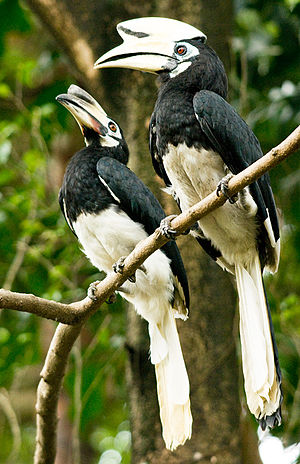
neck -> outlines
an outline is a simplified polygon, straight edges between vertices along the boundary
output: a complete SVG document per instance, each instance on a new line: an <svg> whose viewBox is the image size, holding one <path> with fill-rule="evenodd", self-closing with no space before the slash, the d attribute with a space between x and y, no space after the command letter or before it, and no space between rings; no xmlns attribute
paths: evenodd
<svg viewBox="0 0 300 464"><path fill-rule="evenodd" d="M100 157L108 157L113 158L123 164L127 165L129 157L129 151L126 142L122 143L122 141L119 145L110 147L102 146L99 141L99 136L98 139L90 139L86 140L86 145L90 152L94 152Z"/></svg>
<svg viewBox="0 0 300 464"><path fill-rule="evenodd" d="M87 127L84 127L83 129L83 133L86 146L89 147L89 146L93 146L95 147L100 145L100 141L99 134L98 134L93 130Z"/></svg>
<svg viewBox="0 0 300 464"><path fill-rule="evenodd" d="M162 91L166 88L174 88L179 91L182 90L191 92L194 94L201 90L209 90L218 94L226 100L228 86L226 73L222 62L214 51L213 49L204 44L199 46L200 53L188 68L184 71L171 79L170 74L165 72L160 74L159 79Z"/></svg>

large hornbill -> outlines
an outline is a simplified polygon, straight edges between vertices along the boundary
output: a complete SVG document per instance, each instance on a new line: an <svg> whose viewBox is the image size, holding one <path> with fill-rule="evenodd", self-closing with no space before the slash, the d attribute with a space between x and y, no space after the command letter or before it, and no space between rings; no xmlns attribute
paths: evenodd
<svg viewBox="0 0 300 464"><path fill-rule="evenodd" d="M123 258L131 252L139 241L153 233L165 216L163 209L152 193L127 166L129 151L121 130L117 123L107 115L96 100L78 86L71 85L67 94L61 94L55 98L69 110L79 124L87 146L75 154L68 164L59 196L59 202L67 223L80 242L86 255L95 266L108 274L122 269ZM155 366L160 413L163 430L163 435L167 448L173 450L191 437L192 420L189 396L189 383L175 322L176 316L186 320L188 314L189 298L188 282L182 260L178 249L174 242L169 242L147 258L141 268L119 288L120 294L135 306L136 311L149 323L151 361Z"/></svg>
<svg viewBox="0 0 300 464"><path fill-rule="evenodd" d="M223 64L213 49L206 45L206 37L201 31L185 23L165 18L140 18L120 23L116 28L125 42L98 58L95 68L118 67L137 69L159 75L160 86L157 99L150 123L150 146L153 164L157 174L163 178L169 191L177 201L181 209L185 210L202 199L218 187L225 195L228 177L238 173L262 156L260 144L252 131L234 109L225 100L227 93L227 79ZM275 203L267 173L214 212L198 221L191 231L209 255L224 268L235 275L239 297L240 323L240 332L245 389L249 408L258 420L262 428L273 427L281 423L281 375L269 308L262 277L264 267L272 272L277 270L279 258L279 229Z"/></svg>

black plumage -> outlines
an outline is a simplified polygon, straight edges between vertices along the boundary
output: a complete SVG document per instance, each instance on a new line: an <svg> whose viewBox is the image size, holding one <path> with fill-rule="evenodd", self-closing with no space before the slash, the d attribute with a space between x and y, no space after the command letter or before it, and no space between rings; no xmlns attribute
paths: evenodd
<svg viewBox="0 0 300 464"><path fill-rule="evenodd" d="M59 202L63 213L69 226L80 242L86 255L94 265L108 274L113 272L113 268L121 270L123 257L128 255L139 241L153 233L165 216L164 211L157 200L151 192L126 165L129 153L122 131L91 96L77 86L72 85L67 94L60 95L56 98L71 112L79 124L86 142L86 147L75 154L68 164L59 196ZM187 277L177 245L173 242L168 242L165 246L146 259L142 268L137 270L135 277L125 282L119 290L122 296L135 305L137 312L149 323L151 361L155 365L158 394L164 439L168 448L173 449L190 437L192 420L189 399L189 383L174 317L187 318L189 303L189 293Z"/></svg>
<svg viewBox="0 0 300 464"><path fill-rule="evenodd" d="M203 33L190 25L166 18L138 18L120 23L117 28L124 42L98 59L95 64L96 68L121 67L136 69L157 74L160 85L155 106L150 123L150 149L154 168L158 175L162 177L181 210L186 210L218 187L226 194L226 180L230 175L237 174L263 155L258 140L245 122L227 102L227 78L222 62L214 51L204 43L205 37ZM280 406L282 401L280 369L270 313L263 286L262 273L264 268L276 272L279 259L279 229L275 203L267 173L220 208L199 220L197 226L192 228L191 232L209 255L223 267L236 276L240 305L240 327L243 367L248 406L263 427L281 424ZM139 37L136 32L148 34Z"/></svg>

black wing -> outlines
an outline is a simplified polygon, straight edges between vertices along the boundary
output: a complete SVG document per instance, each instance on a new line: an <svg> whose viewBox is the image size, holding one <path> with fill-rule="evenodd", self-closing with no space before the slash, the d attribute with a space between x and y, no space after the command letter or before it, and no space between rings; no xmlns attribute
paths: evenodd
<svg viewBox="0 0 300 464"><path fill-rule="evenodd" d="M120 208L134 221L142 224L149 235L153 233L156 228L159 227L161 220L166 216L160 204L153 194L137 176L126 166L112 158L104 157L99 160L97 164L97 170L100 181L106 185L114 198L119 204ZM169 242L161 248L171 261L170 265L173 273L177 278L184 292L186 306L189 307L189 294L187 278L182 260L177 245L173 242Z"/></svg>
<svg viewBox="0 0 300 464"><path fill-rule="evenodd" d="M248 166L263 156L259 142L253 132L246 123L231 106L220 96L210 91L203 90L196 94L193 101L195 113L203 132L207 138L209 146L221 156L224 162L233 174L237 174L243 170ZM276 242L279 238L279 227L275 203L268 174L265 174L257 181L250 185L250 191L258 208L258 215L262 221L265 221L269 214L274 236Z"/></svg>
<svg viewBox="0 0 300 464"><path fill-rule="evenodd" d="M162 178L167 186L171 186L171 183L166 172L164 168L163 161L159 155L157 150L156 137L156 125L154 113L151 118L150 125L150 133L149 146L152 159L152 162L154 169L158 176Z"/></svg>
<svg viewBox="0 0 300 464"><path fill-rule="evenodd" d="M67 214L64 196L64 183L63 185L59 192L59 202L61 210L66 221L69 227L75 236L77 237L77 236L73 227L71 219L69 218Z"/></svg>

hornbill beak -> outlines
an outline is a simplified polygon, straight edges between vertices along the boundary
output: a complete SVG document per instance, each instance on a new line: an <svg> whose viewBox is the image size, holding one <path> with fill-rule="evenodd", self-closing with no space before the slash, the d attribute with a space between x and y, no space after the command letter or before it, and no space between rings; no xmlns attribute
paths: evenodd
<svg viewBox="0 0 300 464"><path fill-rule="evenodd" d="M106 113L96 100L89 94L78 86L74 85L71 85L66 94L61 94L56 97L56 100L68 109L74 117L79 125L84 136L84 127L90 128L99 134L105 136L107 133L106 125L108 118Z"/></svg>
<svg viewBox="0 0 300 464"><path fill-rule="evenodd" d="M124 42L120 45L106 53L97 60L94 66L96 68L101 68L118 67L134 69L154 73L158 73L164 70L172 71L177 66L179 62L178 58L174 55L174 47L178 41L200 38L203 42L207 38L201 31L192 26L180 21L172 19L156 17L147 17L134 19L122 22L117 25L117 30Z"/></svg>

